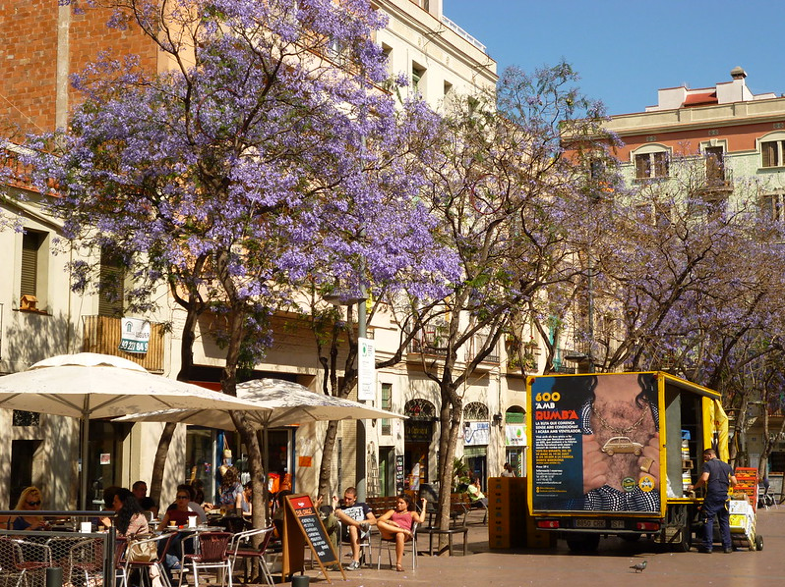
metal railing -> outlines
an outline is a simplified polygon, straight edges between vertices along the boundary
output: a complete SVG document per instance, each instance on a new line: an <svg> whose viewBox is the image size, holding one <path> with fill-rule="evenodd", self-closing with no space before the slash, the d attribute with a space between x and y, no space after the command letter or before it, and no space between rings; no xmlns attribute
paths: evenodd
<svg viewBox="0 0 785 587"><path fill-rule="evenodd" d="M9 520L0 525L0 585L24 585L28 587L60 587L64 584L89 586L110 585L114 583L114 556L115 532L113 526L99 532L98 516L114 517L114 512L51 510L17 512L13 511L0 511L0 519ZM13 530L13 521L22 514L29 515L33 513L50 521L46 530ZM89 532L83 527L82 523L89 524Z"/></svg>

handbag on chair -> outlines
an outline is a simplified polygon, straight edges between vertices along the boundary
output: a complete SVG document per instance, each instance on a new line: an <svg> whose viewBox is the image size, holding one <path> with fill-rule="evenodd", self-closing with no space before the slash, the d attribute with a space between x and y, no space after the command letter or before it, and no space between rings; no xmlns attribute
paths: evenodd
<svg viewBox="0 0 785 587"><path fill-rule="evenodd" d="M151 562L158 560L158 553L157 551L158 541L154 540L155 536L151 534L141 534L128 538L128 544L126 550L126 558L129 563L140 562Z"/></svg>

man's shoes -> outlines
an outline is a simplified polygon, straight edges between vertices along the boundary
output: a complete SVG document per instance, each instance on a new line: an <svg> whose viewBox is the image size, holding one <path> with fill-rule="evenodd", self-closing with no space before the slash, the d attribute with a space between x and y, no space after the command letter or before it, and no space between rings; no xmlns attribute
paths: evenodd
<svg viewBox="0 0 785 587"><path fill-rule="evenodd" d="M699 553L710 554L712 553L712 549L704 546L700 546L699 545L698 550Z"/></svg>
<svg viewBox="0 0 785 587"><path fill-rule="evenodd" d="M360 567L360 562L354 560L350 562L350 563L346 568L347 571L351 571L358 570Z"/></svg>
<svg viewBox="0 0 785 587"><path fill-rule="evenodd" d="M731 553L733 552L733 548L732 547L728 547L723 549L723 553Z"/></svg>

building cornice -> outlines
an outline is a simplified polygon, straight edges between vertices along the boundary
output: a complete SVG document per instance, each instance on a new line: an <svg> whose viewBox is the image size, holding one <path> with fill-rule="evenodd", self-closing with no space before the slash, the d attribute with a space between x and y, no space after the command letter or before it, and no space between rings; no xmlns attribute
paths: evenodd
<svg viewBox="0 0 785 587"><path fill-rule="evenodd" d="M625 136L652 133L666 133L739 126L785 121L785 98L771 99L709 106L630 114L613 117L604 125L605 129L611 131L620 136Z"/></svg>

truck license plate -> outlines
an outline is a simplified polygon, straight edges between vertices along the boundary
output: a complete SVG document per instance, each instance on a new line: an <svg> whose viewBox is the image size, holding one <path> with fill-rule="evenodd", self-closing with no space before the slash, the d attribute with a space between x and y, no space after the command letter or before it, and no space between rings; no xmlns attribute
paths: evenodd
<svg viewBox="0 0 785 587"><path fill-rule="evenodd" d="M575 527L580 528L605 528L607 523L603 520L582 519L575 519Z"/></svg>

